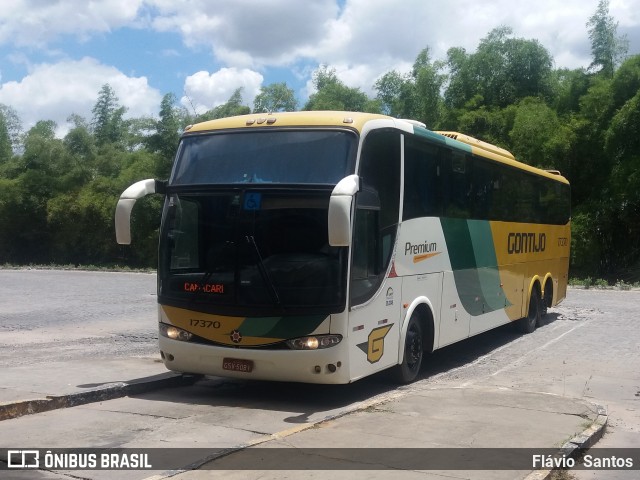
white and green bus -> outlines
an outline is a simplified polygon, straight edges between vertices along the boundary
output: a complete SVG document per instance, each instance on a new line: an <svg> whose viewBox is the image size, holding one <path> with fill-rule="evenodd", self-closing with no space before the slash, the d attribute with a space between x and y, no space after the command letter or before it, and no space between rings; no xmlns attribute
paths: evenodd
<svg viewBox="0 0 640 480"><path fill-rule="evenodd" d="M130 244L130 217L135 200L155 192L165 195L159 244L158 286L160 354L167 368L173 371L253 379L319 383L347 383L390 368L401 382L412 382L418 374L424 354L509 322L518 322L525 332L533 332L547 308L560 302L566 295L570 239L570 184L558 172L542 170L517 162L508 151L455 132L432 132L418 122L370 114L346 112L298 112L240 116L205 122L188 128L182 136L169 181L144 180L129 187L121 196L116 211L117 242Z"/></svg>

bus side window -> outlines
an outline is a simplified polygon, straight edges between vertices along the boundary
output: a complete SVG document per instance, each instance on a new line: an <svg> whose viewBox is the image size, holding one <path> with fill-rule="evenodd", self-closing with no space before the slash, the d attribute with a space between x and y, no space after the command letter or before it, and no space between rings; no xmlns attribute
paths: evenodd
<svg viewBox="0 0 640 480"><path fill-rule="evenodd" d="M473 178L473 199L472 203L473 213L473 218L483 220L494 220L499 219L505 215L505 212L501 211L501 197L500 199L502 181L501 183L495 164L480 160L478 157L474 158L472 180Z"/></svg>
<svg viewBox="0 0 640 480"><path fill-rule="evenodd" d="M442 188L443 186L443 197L444 209L443 216L455 218L471 218L472 190L471 176L469 169L469 160L464 152L448 151L445 155L442 169L443 175Z"/></svg>
<svg viewBox="0 0 640 480"><path fill-rule="evenodd" d="M438 216L440 212L440 180L439 153L437 147L426 143L418 142L414 137L406 137L405 142L405 169L404 176L405 182L403 216L403 220L431 216Z"/></svg>
<svg viewBox="0 0 640 480"><path fill-rule="evenodd" d="M535 186L535 177L528 175L520 176L520 178L514 176L513 174L512 179L514 188L517 188L517 193L515 197L515 214L517 221L525 223L533 223L537 221L538 205L538 201L537 192Z"/></svg>

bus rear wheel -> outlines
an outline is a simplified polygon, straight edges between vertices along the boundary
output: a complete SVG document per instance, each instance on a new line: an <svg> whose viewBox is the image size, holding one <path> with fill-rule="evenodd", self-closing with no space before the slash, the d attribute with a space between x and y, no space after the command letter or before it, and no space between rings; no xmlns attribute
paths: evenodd
<svg viewBox="0 0 640 480"><path fill-rule="evenodd" d="M550 279L545 284L544 294L542 298L541 305L541 316L545 316L548 312L548 308L552 307L553 293L553 285Z"/></svg>
<svg viewBox="0 0 640 480"><path fill-rule="evenodd" d="M399 383L405 384L413 382L416 378L420 370L424 353L424 348L423 329L419 319L415 314L410 318L404 344L404 354L402 363L396 366L394 370L394 379Z"/></svg>
<svg viewBox="0 0 640 480"><path fill-rule="evenodd" d="M524 333L532 333L540 323L541 319L541 303L539 294L537 289L533 288L531 295L529 305L528 315L520 320L520 330Z"/></svg>

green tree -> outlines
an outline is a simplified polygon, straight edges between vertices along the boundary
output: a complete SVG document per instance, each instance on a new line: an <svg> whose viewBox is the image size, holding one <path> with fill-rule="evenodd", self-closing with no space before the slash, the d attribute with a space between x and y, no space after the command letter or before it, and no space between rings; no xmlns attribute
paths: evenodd
<svg viewBox="0 0 640 480"><path fill-rule="evenodd" d="M448 84L444 93L445 104L451 109L461 109L472 98L476 95L476 83L473 70L472 56L468 54L464 48L454 47L447 50L447 66L449 70Z"/></svg>
<svg viewBox="0 0 640 480"><path fill-rule="evenodd" d="M63 140L65 147L69 153L87 162L92 160L95 155L95 139L90 130L90 126L84 118L76 114L73 114L66 120L74 125L65 136Z"/></svg>
<svg viewBox="0 0 640 480"><path fill-rule="evenodd" d="M116 244L113 222L114 207L121 192L133 182L150 176L155 168L155 155L145 151L128 152L115 149L108 152L113 158L113 168L109 175L99 175L74 190L64 191L47 202L47 220L51 241L50 257L55 263L92 264L111 264L116 263L150 267L156 264L157 232L161 207L161 199L157 198L151 202L144 200L137 205L132 219L135 249L126 249Z"/></svg>
<svg viewBox="0 0 640 480"><path fill-rule="evenodd" d="M431 128L436 127L440 121L443 102L441 94L441 90L446 78L447 77L439 72L444 68L444 63L440 62L432 62L430 56L429 48L425 48L418 55L414 63L412 71L412 76L415 86L414 103L415 101L415 118L423 122Z"/></svg>
<svg viewBox="0 0 640 480"><path fill-rule="evenodd" d="M58 173L57 168L65 155L65 153L62 141L55 137L55 131L57 127L56 121L48 120L40 120L27 132L24 142L24 151L22 157L22 161L25 168L30 169L48 174L56 175Z"/></svg>
<svg viewBox="0 0 640 480"><path fill-rule="evenodd" d="M56 124L52 121L39 121L27 132L24 142L24 151L17 163L16 176L6 184L12 195L4 200L6 210L4 215L8 222L6 228L15 245L10 251L10 261L23 263L48 261L50 249L50 230L47 223L46 208L47 202L59 192L59 176L66 171L67 156L62 141L55 137Z"/></svg>
<svg viewBox="0 0 640 480"><path fill-rule="evenodd" d="M611 233L612 251L611 253L613 270L624 272L632 271L631 275L640 276L640 245L635 242L629 243L628 239L640 237L640 172L640 102L640 55L629 59L617 70L611 84L614 113L604 134L604 156L612 161L611 172L605 189L614 207L610 213L614 223Z"/></svg>
<svg viewBox="0 0 640 480"><path fill-rule="evenodd" d="M562 169L562 161L570 147L569 139L570 135L569 129L562 124L555 111L548 106L541 99L530 97L520 102L517 107L512 129L509 133L513 147L512 151L519 160L525 163L542 168Z"/></svg>
<svg viewBox="0 0 640 480"><path fill-rule="evenodd" d="M266 113L282 111L296 111L298 103L296 99L294 91L288 87L286 82L274 83L261 88L260 93L254 98L254 113Z"/></svg>
<svg viewBox="0 0 640 480"><path fill-rule="evenodd" d="M148 142L149 137L155 129L157 121L154 118L147 116L130 118L123 121L123 136L122 140L119 144L127 151L132 152L145 148Z"/></svg>
<svg viewBox="0 0 640 480"><path fill-rule="evenodd" d="M558 69L553 72L551 81L553 93L552 95L554 108L560 116L578 112L580 108L580 98L586 94L591 84L590 79L590 75L583 69L577 69L573 70L565 69Z"/></svg>
<svg viewBox="0 0 640 480"><path fill-rule="evenodd" d="M39 223L39 217L33 215L34 209L34 199L30 192L26 191L19 179L0 178L0 225L4 227L0 229L0 264L9 263L20 264L36 262L38 258L42 258L41 253L47 247L32 241L38 233L38 228L46 228L46 224Z"/></svg>
<svg viewBox="0 0 640 480"><path fill-rule="evenodd" d="M374 88L377 93L376 97L380 103L382 113L398 118L413 118L415 113L415 86L410 75L406 74L404 75L394 70L386 73L376 81Z"/></svg>
<svg viewBox="0 0 640 480"><path fill-rule="evenodd" d="M511 28L503 26L495 29L482 39L476 52L470 55L462 48L449 49L447 64L450 71L450 79L445 98L447 105L452 108L460 108L474 96L479 94L484 100L486 106L503 108L529 96L549 97L552 93L551 86L552 57L538 41L511 37L512 32Z"/></svg>
<svg viewBox="0 0 640 480"><path fill-rule="evenodd" d="M114 89L108 84L104 84L100 90L97 101L92 110L93 117L92 122L92 126L97 145L100 146L107 144L121 144L124 142L126 133L126 124L123 118L126 108L119 105L119 101Z"/></svg>
<svg viewBox="0 0 640 480"><path fill-rule="evenodd" d="M612 278L627 271L630 279L640 279L640 249L628 241L640 234L640 200L637 193L640 186L640 179L637 174L640 165L639 146L637 132L640 127L640 96L638 88L640 81L640 56L629 58L610 78L602 74L592 75L590 88L580 99L580 111L571 118L569 123L575 139L567 156L570 163L569 176L572 183L573 201L576 212L581 214L582 229L576 227L576 265L581 264L588 254L587 248L600 253L597 264L592 261L583 267L589 274Z"/></svg>
<svg viewBox="0 0 640 480"><path fill-rule="evenodd" d="M640 89L637 94L624 104L616 113L612 119L609 127L605 133L605 146L606 150L615 160L619 161L624 158L631 157L640 152L640 111Z"/></svg>
<svg viewBox="0 0 640 480"><path fill-rule="evenodd" d="M609 0L599 0L596 11L589 19L587 24L593 60L589 68L609 78L613 77L614 72L616 67L625 56L628 49L628 41L625 36L617 37L617 30L618 24L613 17L609 15Z"/></svg>
<svg viewBox="0 0 640 480"><path fill-rule="evenodd" d="M456 130L469 135L500 146L504 148L510 149L511 141L509 134L513 126L516 110L515 106L510 106L503 109L496 107L488 107L484 105L483 96L477 95L468 102L463 109L450 110L444 120L446 129Z"/></svg>
<svg viewBox="0 0 640 480"><path fill-rule="evenodd" d="M438 72L445 66L442 62L431 62L429 48L425 48L419 53L409 74L403 75L396 71L389 72L384 75L376 82L374 87L377 92L377 98L381 105L382 112L398 118L407 118L421 121L433 128L439 125L443 102L441 90L446 77Z"/></svg>
<svg viewBox="0 0 640 480"><path fill-rule="evenodd" d="M479 93L483 96L488 105L504 107L529 96L545 96L549 94L549 77L551 73L552 61L550 54L537 40L527 40L519 38L509 38L513 31L507 27L499 27L490 32L488 36L482 39L476 53L473 57L473 66L478 83Z"/></svg>
<svg viewBox="0 0 640 480"><path fill-rule="evenodd" d="M15 109L9 106L0 103L0 116L2 116L10 139L12 151L16 152L21 149L23 132L21 121Z"/></svg>
<svg viewBox="0 0 640 480"><path fill-rule="evenodd" d="M367 95L358 88L352 88L348 87L336 77L335 69L323 65L313 74L313 83L317 91L311 95L304 107L304 110L339 110L363 112L374 112L379 111L379 105L368 98Z"/></svg>
<svg viewBox="0 0 640 480"><path fill-rule="evenodd" d="M196 121L198 122L240 115L250 114L251 110L250 107L242 104L243 101L242 96L243 87L239 87L234 92L226 103L220 105L202 114L197 116Z"/></svg>
<svg viewBox="0 0 640 480"><path fill-rule="evenodd" d="M153 122L153 133L146 138L145 144L148 150L159 154L160 158L158 170L155 174L165 179L169 174L174 156L179 142L181 132L184 126L185 116L184 111L176 106L176 98L174 94L170 93L164 96L161 103L160 108L159 120Z"/></svg>
<svg viewBox="0 0 640 480"><path fill-rule="evenodd" d="M616 71L611 83L612 97L611 112L612 114L623 106L629 100L635 96L640 89L640 55L635 55L626 60Z"/></svg>
<svg viewBox="0 0 640 480"><path fill-rule="evenodd" d="M12 147L6 120L3 112L0 109L0 164L4 164L11 159L13 151L12 152Z"/></svg>
<svg viewBox="0 0 640 480"><path fill-rule="evenodd" d="M580 98L580 110L568 120L568 124L574 139L566 160L569 167L566 173L572 183L572 196L575 206L585 203L592 197L598 198L602 196L602 190L611 171L612 159L603 153L604 133L611 118L612 113L613 99L611 88L611 80L602 77L592 79L592 84L585 95Z"/></svg>

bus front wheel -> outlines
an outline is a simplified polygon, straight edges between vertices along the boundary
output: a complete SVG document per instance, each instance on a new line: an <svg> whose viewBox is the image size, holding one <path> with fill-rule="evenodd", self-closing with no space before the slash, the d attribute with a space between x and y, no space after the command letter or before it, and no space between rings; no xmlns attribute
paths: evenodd
<svg viewBox="0 0 640 480"><path fill-rule="evenodd" d="M410 318L404 344L404 354L402 363L396 366L394 372L395 380L399 383L405 384L413 382L418 375L424 354L424 347L423 330L422 325L418 317L415 314Z"/></svg>

